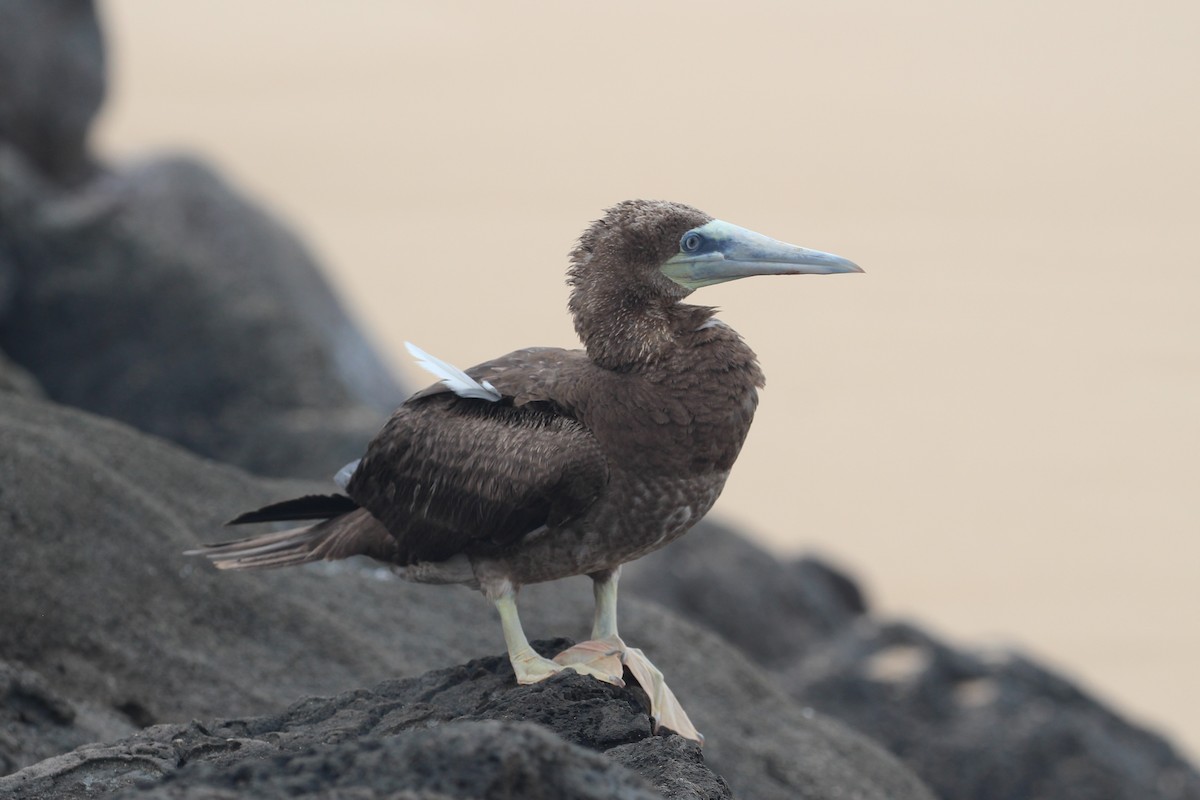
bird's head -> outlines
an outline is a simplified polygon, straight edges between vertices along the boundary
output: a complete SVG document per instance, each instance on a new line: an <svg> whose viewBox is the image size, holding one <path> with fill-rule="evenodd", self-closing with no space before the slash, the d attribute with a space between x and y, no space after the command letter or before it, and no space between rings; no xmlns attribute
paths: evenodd
<svg viewBox="0 0 1200 800"><path fill-rule="evenodd" d="M584 232L572 253L568 281L572 288L570 306L578 332L591 353L597 335L609 340L620 329L644 337L650 323L670 316L670 309L698 288L754 275L821 274L862 272L856 264L838 256L787 244L712 217L690 206L666 201L629 200L613 206Z"/></svg>

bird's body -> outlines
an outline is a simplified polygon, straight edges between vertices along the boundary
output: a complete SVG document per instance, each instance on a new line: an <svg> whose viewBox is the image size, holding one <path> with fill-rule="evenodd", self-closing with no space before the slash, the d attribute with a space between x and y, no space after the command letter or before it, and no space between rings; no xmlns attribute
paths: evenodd
<svg viewBox="0 0 1200 800"><path fill-rule="evenodd" d="M620 565L664 546L687 531L716 502L749 430L764 379L753 351L708 308L680 303L695 287L752 274L860 271L844 259L779 243L678 204L632 201L614 207L585 233L571 257L572 311L585 350L530 347L461 372L413 349L442 381L414 395L394 413L345 482L346 495L288 501L245 515L234 522L324 518L313 525L200 550L224 568L262 568L363 554L394 565L407 580L432 583L461 583L481 588L500 610L513 668L522 682L538 681L566 665L617 683L623 661L659 704L675 707L655 713L670 727L698 737L653 666L616 636L616 582ZM552 663L531 652L516 616L515 596L521 585L584 574L596 580L597 614L592 638L608 644L566 653Z"/></svg>
<svg viewBox="0 0 1200 800"><path fill-rule="evenodd" d="M521 351L466 372L476 380L486 380L511 402L463 399L446 390L421 395L400 409L371 446L346 490L390 531L413 531L398 538L413 545L397 553L399 563L442 562L448 549L469 559L477 582L499 574L520 585L613 569L672 541L706 513L719 494L748 431L762 378L753 354L731 329L717 324L698 331L698 324L682 338L690 355L640 372L615 372L598 367L581 352L545 348ZM409 503L394 503L398 457L392 446L400 441L411 449L426 433L441 434L432 417L455 419L456 440L429 441L413 471L404 476ZM432 505L439 502L468 515L485 506L504 524L481 527L455 518L443 530L428 529ZM495 453L497 469L472 472L472 481L451 487L438 479L480 459L480 451ZM549 497L537 498L547 484L553 484ZM462 492L450 501L440 492ZM530 491L513 490L520 480Z"/></svg>

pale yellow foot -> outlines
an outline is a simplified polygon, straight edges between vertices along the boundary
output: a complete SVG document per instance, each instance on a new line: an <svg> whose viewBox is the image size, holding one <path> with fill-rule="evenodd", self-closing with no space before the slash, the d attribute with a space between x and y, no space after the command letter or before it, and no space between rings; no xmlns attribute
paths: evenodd
<svg viewBox="0 0 1200 800"><path fill-rule="evenodd" d="M581 643L557 655L553 661L577 669L581 667L619 673L622 665L629 670L648 695L651 706L650 716L655 734L661 728L667 728L682 736L703 744L704 738L694 726L674 694L665 682L663 674L649 660L641 649L628 647L618 635Z"/></svg>
<svg viewBox="0 0 1200 800"><path fill-rule="evenodd" d="M553 661L565 667L570 667L580 671L589 670L583 674L601 673L610 677L600 679L618 686L625 686L622 676L624 668L621 656L623 646L615 646L611 640L593 640L580 643L563 651L554 657Z"/></svg>
<svg viewBox="0 0 1200 800"><path fill-rule="evenodd" d="M571 669L581 674L589 675L602 681L619 686L625 686L621 676L621 663L617 661L615 671L583 663L561 664L541 656L531 649L525 649L509 657L519 684L531 684L539 682L566 669Z"/></svg>

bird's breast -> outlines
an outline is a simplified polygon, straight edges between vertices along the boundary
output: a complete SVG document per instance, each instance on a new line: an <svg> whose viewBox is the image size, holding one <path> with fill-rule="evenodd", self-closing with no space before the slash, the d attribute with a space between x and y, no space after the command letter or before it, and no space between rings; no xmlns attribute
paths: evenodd
<svg viewBox="0 0 1200 800"><path fill-rule="evenodd" d="M676 374L657 381L635 378L614 381L603 403L588 409L584 422L608 457L612 468L646 476L705 476L730 470L747 436L757 405L757 391L753 382L746 380L730 380L728 375Z"/></svg>
<svg viewBox="0 0 1200 800"><path fill-rule="evenodd" d="M649 479L626 473L614 475L606 493L584 516L558 528L543 529L528 537L509 553L491 555L475 562L476 572L486 578L503 577L518 584L533 583L608 570L659 549L685 533L708 512L721 492L728 473Z"/></svg>

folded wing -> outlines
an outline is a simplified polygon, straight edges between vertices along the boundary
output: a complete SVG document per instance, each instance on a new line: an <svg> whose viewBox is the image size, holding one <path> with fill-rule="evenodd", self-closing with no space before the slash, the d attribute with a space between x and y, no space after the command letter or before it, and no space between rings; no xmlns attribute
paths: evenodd
<svg viewBox="0 0 1200 800"><path fill-rule="evenodd" d="M463 552L500 552L536 530L556 527L583 514L604 490L608 479L607 461L588 429L571 414L569 404L554 393L563 371L581 368L575 351L539 348L515 353L468 370L464 373L496 393L500 399L458 395L452 384L439 383L415 395L396 412L372 442L346 487L349 495L379 521L398 543L396 562L441 561Z"/></svg>

